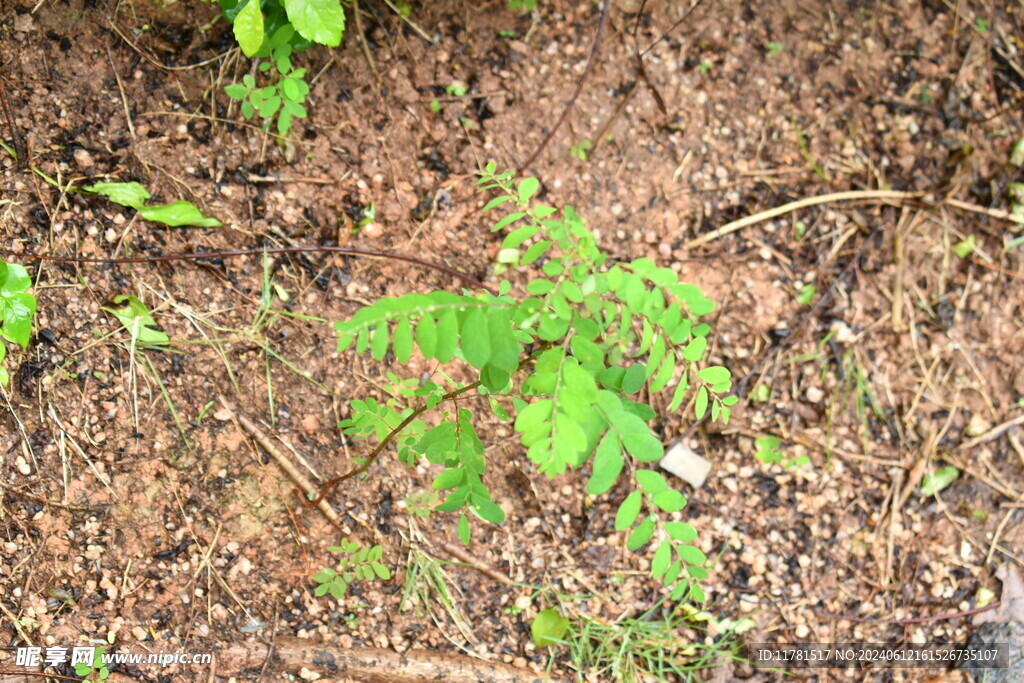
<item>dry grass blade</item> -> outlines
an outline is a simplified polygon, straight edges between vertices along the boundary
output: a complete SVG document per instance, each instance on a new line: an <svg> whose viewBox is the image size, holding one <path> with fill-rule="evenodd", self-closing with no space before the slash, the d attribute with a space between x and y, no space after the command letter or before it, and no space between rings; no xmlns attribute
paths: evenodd
<svg viewBox="0 0 1024 683"><path fill-rule="evenodd" d="M925 193L887 190L857 190L832 193L813 197L809 197L792 202L730 222L717 229L699 236L685 243L682 248L689 250L701 246L746 227L811 206L847 201L906 201L923 197Z"/></svg>

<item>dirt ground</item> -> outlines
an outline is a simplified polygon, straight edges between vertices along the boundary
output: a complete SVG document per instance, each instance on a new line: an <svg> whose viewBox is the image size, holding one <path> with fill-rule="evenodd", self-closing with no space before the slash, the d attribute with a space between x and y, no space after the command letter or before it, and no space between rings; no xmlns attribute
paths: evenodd
<svg viewBox="0 0 1024 683"><path fill-rule="evenodd" d="M686 3L611 1L604 41L574 111L527 172L542 179L545 201L575 206L614 258L648 258L675 269L717 303L711 359L751 378L728 426L701 427L686 438L714 467L683 511L713 563L704 608L718 620L753 620L736 647L768 642L967 642L974 612L1002 593L997 567L1024 565L1024 364L1024 247L1003 248L1022 228L1008 219L1008 188L1024 174L1007 160L1024 130L1024 10L1019 3L960 0L895 3L705 1L688 15ZM342 473L367 447L336 428L356 397L386 399L384 371L415 379L432 369L337 353L330 324L380 296L458 287L444 275L388 261L310 254L271 260L273 306L294 316L260 316L266 274L258 256L125 266L25 262L36 281L37 331L27 352L10 346L11 381L0 406L0 628L5 646L110 643L130 652L220 652L214 666L116 666L110 680L349 680L313 658L301 669L264 654L276 639L295 638L326 648L466 654L538 677L614 680L629 673L576 669L566 648L536 649L528 625L558 595L571 616L612 621L667 608L646 567L611 527L622 489L582 505L585 470L550 481L535 471L506 424L483 424L492 487L509 520L499 527L473 523L474 543L461 553L450 516L414 517L404 499L428 488L432 474L387 457L328 497L350 538L382 546L392 579L359 584L341 601L313 595L312 574L331 563L340 534L318 511L298 504L289 479L218 398L228 399L314 482ZM0 76L31 165L62 184L139 180L161 201L189 199L226 224L218 229L163 228L99 198L60 191L4 154L0 179L0 247L23 252L97 256L158 254L275 245L340 244L426 256L491 283L500 237L490 233L471 174L489 159L510 170L527 159L547 135L583 73L600 18L600 4L541 1L534 14L459 2L413 4L412 17L431 44L380 2L362 2L365 51L352 21L342 49L308 51L295 59L313 75L309 112L284 148L244 119L222 89L248 69L214 7L200 2L9 0L0 7ZM174 342L168 351L135 351L105 307L119 293L139 296ZM880 187L916 195L819 203L695 243L728 222L803 198ZM816 670L795 675L815 680L963 680L952 670ZM688 620L675 631L681 660L686 644L735 642L720 622ZM654 396L657 432L668 445L687 430L690 413ZM808 456L810 465L789 470L757 461L755 439L775 435L786 457ZM441 560L450 602L420 577L419 601L407 599L414 569ZM771 678L746 664L721 662L694 675L716 680ZM936 496L920 495L921 478L940 466L955 466L961 475ZM376 220L351 234L372 203ZM586 160L569 151L587 139Z"/></svg>

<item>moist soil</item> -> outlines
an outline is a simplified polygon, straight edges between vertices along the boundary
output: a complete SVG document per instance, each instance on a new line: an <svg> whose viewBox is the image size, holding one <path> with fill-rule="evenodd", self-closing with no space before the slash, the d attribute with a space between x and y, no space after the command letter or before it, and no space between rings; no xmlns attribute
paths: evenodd
<svg viewBox="0 0 1024 683"><path fill-rule="evenodd" d="M677 660L693 642L750 657L755 642L967 643L973 614L1001 595L996 567L1021 564L1024 547L1024 405L1024 276L1009 192L1022 175L1009 156L1022 133L1022 7L1014 2L704 2L692 10L682 3L611 2L600 51L586 70L601 14L600 3L541 2L534 13L456 2L413 4L409 23L376 0L360 4L362 38L351 13L344 46L296 55L312 83L308 112L283 144L244 117L222 88L250 70L215 7L202 3L8 0L0 10L0 81L12 114L0 129L26 162L0 161L0 247L18 252L104 257L298 245L340 245L413 254L497 285L494 265L501 240L473 187L474 172L488 160L512 170L535 155L586 72L586 81L570 115L525 171L540 178L545 203L575 206L613 259L647 258L675 270L717 303L709 360L747 379L729 425L692 426L692 405L670 413L666 396L652 395L656 432L667 445L680 439L712 462L711 475L698 490L674 479L690 501L680 516L699 530L698 544L713 561L701 615L676 622ZM116 665L110 680L350 680L318 662L290 668L270 655L247 662L216 654L306 640L310 646L459 655L518 668L527 677L600 680L660 676L575 663L567 648L535 648L529 624L548 605L605 624L673 607L647 573L652 549L629 553L612 522L627 485L584 503L585 469L551 480L537 472L507 425L480 412L490 487L509 519L498 527L474 520L472 545L461 551L451 515L414 516L406 499L430 489L431 469L401 465L391 452L327 497L344 529L299 502L290 479L220 399L227 399L312 481L343 473L371 448L337 428L355 398L407 401L387 391L390 374L419 381L437 368L337 352L331 324L382 296L462 286L443 273L385 259L306 253L123 265L54 263L7 256L30 267L40 306L28 350L9 345L10 382L0 407L0 627L4 646L110 643L127 652L213 652L215 665ZM135 211L67 189L102 180L141 182L159 203L187 199L225 223L221 228L168 228L138 219ZM382 548L391 579L356 582L342 600L314 595L313 574L337 559L327 548L345 537ZM165 349L139 349L106 309L118 295L138 296L173 343ZM880 187L914 194L900 200L871 198L815 204L694 243L729 222L804 198ZM795 671L813 680L967 680L955 670ZM697 678L766 680L776 675L726 658L695 667ZM943 465L956 467L960 476L936 495L921 495L922 480ZM759 461L757 440L771 435L793 467ZM425 558L443 563L443 594L413 573ZM738 637L727 628L744 618L751 628Z"/></svg>

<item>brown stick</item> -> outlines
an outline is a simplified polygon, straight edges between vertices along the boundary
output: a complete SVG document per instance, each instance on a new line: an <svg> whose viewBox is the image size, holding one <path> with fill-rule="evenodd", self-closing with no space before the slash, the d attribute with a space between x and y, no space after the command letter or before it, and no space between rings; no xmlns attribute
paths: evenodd
<svg viewBox="0 0 1024 683"><path fill-rule="evenodd" d="M407 650L401 653L386 649L368 648L347 648L323 645L292 637L280 637L274 639L269 672L297 672L303 668L310 669L329 677L372 683L425 683L429 681L446 681L456 683L490 682L495 683L541 683L542 677L536 673L501 663L490 662L453 653L421 650ZM258 669L267 658L270 646L262 643L234 645L218 653L218 671L233 672ZM267 678L279 679L278 674Z"/></svg>
<svg viewBox="0 0 1024 683"><path fill-rule="evenodd" d="M299 488L297 494L300 500L305 504L310 494L317 489L316 485L309 481L302 472L297 469L291 461L280 452L268 436L251 420L244 414L235 409L222 395L219 402L231 413L233 418L243 427L278 464ZM321 497L316 502L307 505L311 507L318 507L332 525L342 531L343 527L339 514Z"/></svg>
<svg viewBox="0 0 1024 683"><path fill-rule="evenodd" d="M0 77L0 102L7 125L11 135L14 149L17 156L16 162L19 169L25 167L28 162L28 153L24 141L21 137L20 133L15 124L7 96L6 86Z"/></svg>

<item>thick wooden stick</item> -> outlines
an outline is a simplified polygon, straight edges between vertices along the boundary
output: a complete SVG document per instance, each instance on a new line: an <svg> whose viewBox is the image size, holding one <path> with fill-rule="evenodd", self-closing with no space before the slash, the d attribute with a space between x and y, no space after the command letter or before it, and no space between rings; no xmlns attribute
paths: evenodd
<svg viewBox="0 0 1024 683"><path fill-rule="evenodd" d="M451 683L540 683L545 679L533 672L501 663L490 662L454 653L423 650L410 650L400 653L388 649L368 648L348 648L319 644L293 637L274 638L267 673L299 672L303 667L321 674L328 680L347 680L371 683L425 683L429 681L445 681ZM216 654L218 672L228 673L259 669L265 662L271 647L263 643L246 643L231 646Z"/></svg>

